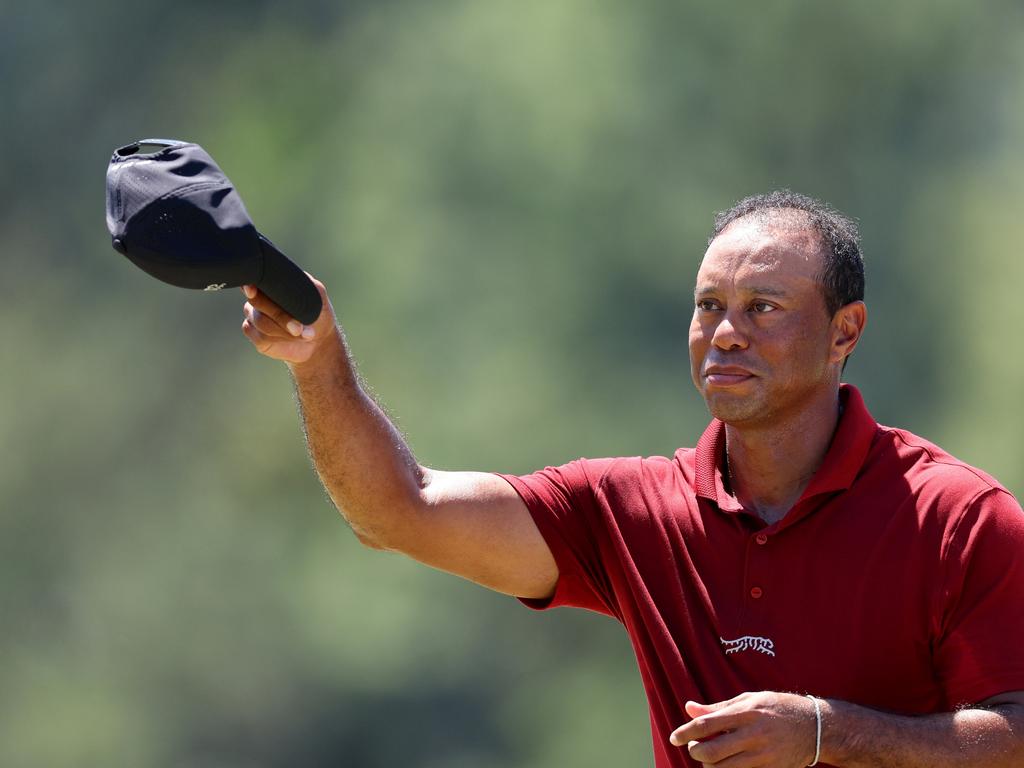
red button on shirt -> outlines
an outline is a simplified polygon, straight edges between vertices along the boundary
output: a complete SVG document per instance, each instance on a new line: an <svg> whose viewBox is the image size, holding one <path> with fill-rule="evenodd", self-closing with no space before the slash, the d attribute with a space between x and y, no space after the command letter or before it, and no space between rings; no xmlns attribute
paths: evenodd
<svg viewBox="0 0 1024 768"><path fill-rule="evenodd" d="M768 536L764 534L757 534L755 538L756 543L760 545L765 545L768 540Z"/></svg>
<svg viewBox="0 0 1024 768"><path fill-rule="evenodd" d="M761 598L763 594L763 590L759 587L754 587L750 590L750 594L752 598L757 599Z"/></svg>

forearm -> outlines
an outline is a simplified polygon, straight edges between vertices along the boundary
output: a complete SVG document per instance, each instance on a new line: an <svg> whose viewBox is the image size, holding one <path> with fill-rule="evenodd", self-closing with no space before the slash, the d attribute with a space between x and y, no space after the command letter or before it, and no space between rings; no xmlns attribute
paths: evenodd
<svg viewBox="0 0 1024 768"><path fill-rule="evenodd" d="M822 753L820 762L847 768L1014 768L1024 765L1024 707L1017 704L996 705L985 709L964 709L956 712L913 717L889 714L841 701L822 702L823 716Z"/></svg>
<svg viewBox="0 0 1024 768"><path fill-rule="evenodd" d="M362 542L370 546L386 548L389 534L415 506L423 480L422 471L402 436L377 404L360 385L341 331L337 329L334 337L321 343L316 354L306 362L289 365L297 391L308 448L318 474L331 499Z"/></svg>

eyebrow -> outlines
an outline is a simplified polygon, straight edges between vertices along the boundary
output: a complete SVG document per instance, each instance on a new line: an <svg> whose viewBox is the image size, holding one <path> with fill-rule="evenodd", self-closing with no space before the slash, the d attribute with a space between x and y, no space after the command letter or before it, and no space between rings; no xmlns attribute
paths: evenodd
<svg viewBox="0 0 1024 768"><path fill-rule="evenodd" d="M780 298L784 298L790 296L787 292L781 289L769 287L755 286L743 289L745 292L757 295L771 296ZM715 287L710 285L704 285L695 287L694 296L700 296L715 293Z"/></svg>

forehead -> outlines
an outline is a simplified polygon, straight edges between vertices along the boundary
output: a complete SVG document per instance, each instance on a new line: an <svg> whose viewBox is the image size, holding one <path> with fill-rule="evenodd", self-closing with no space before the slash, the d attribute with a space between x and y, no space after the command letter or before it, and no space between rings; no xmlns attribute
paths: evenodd
<svg viewBox="0 0 1024 768"><path fill-rule="evenodd" d="M821 244L816 232L801 221L760 221L753 219L740 219L729 225L709 246L700 265L697 277L697 289L734 287L740 288L765 285L792 289L816 287L822 265Z"/></svg>

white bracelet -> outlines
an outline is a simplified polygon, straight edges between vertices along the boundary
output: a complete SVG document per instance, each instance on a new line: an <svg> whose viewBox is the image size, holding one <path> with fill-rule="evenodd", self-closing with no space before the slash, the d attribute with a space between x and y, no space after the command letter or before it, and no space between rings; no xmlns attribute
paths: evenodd
<svg viewBox="0 0 1024 768"><path fill-rule="evenodd" d="M809 767L817 765L820 757L822 726L822 720L820 704L820 700L814 696L806 694L807 698L811 699L815 707L816 723L816 742L814 759L809 765Z"/></svg>

